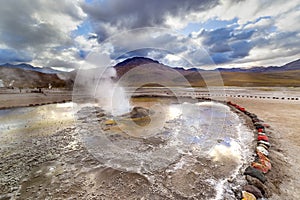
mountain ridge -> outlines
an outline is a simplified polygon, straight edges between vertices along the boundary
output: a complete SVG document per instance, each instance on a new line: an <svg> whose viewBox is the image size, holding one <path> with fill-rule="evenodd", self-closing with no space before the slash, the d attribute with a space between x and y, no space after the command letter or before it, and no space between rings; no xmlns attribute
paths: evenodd
<svg viewBox="0 0 300 200"><path fill-rule="evenodd" d="M208 70L201 68L191 68L187 69L180 67L171 67L171 68L176 70L191 71L214 71L235 72L273 72L277 71L294 70L300 70L300 59L294 61L292 61L281 66L266 66L268 67L262 66L253 66L249 68L217 68L213 70ZM128 59L127 59L119 63L114 66L115 69L126 66L131 65L129 66L134 67L140 65L154 63L163 65L167 67L170 67L155 60L145 57L133 57Z"/></svg>
<svg viewBox="0 0 300 200"><path fill-rule="evenodd" d="M240 68L231 68L233 69L220 68L213 70L206 70L195 68L186 69L178 67L170 67L150 58L140 57L132 57L121 62L113 66L118 74L114 80L119 80L123 81L125 86L143 85L145 83L160 83L160 85L189 86L204 87L208 85L212 85L221 78L225 86L291 86L300 87L300 59L287 63L279 67L275 66L263 67L254 67L246 69ZM14 65L10 64L0 65L0 80L7 88L13 80L15 87L46 87L50 84L54 87L67 87L71 89L76 78L77 69L71 72L63 72L52 69L38 68L28 64L22 63L24 64Z"/></svg>
<svg viewBox="0 0 300 200"><path fill-rule="evenodd" d="M7 63L0 65L0 67L6 67L20 69L26 70L39 72L47 74L55 74L63 72L61 71L50 68L45 68L47 67L42 68L33 66L29 64L25 63L16 64L16 65L8 63Z"/></svg>
<svg viewBox="0 0 300 200"><path fill-rule="evenodd" d="M208 85L213 86L221 86L222 84L226 86L245 86L249 87L254 86L275 86L300 87L300 59L288 63L280 67L271 66L269 67L255 67L248 69L237 68L229 69L222 68L211 70L206 70L194 68L189 69L179 68L173 68L148 58L140 57L133 57L114 66L117 72L117 79L123 81L125 86L131 86L142 85L147 82L150 83L162 83L159 85L178 86L187 86L204 87ZM137 70L133 69L138 66ZM127 80L121 80L125 78Z"/></svg>

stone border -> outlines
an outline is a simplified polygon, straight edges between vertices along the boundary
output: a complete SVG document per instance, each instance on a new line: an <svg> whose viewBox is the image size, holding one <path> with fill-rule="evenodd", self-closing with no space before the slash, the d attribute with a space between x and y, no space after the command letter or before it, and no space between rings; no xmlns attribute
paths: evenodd
<svg viewBox="0 0 300 200"><path fill-rule="evenodd" d="M242 192L241 190L243 200L253 200L261 198L268 198L272 195L270 191L264 183L267 181L267 177L265 175L270 171L272 167L270 159L268 158L269 154L269 148L272 146L269 142L268 133L265 131L270 128L270 125L266 124L253 113L248 112L245 108L233 103L229 100L227 103L228 106L241 112L250 117L254 126L256 130L257 139L256 154L255 160L245 169L244 174L248 184L244 186Z"/></svg>
<svg viewBox="0 0 300 200"><path fill-rule="evenodd" d="M253 200L264 198L268 198L272 196L271 192L265 184L267 180L266 174L270 171L272 167L270 159L268 158L269 154L269 148L272 146L270 145L267 131L270 127L270 125L266 124L263 120L259 119L255 114L248 111L245 108L233 103L229 101L211 99L212 95L207 95L207 97L201 97L193 95L181 95L181 97L196 99L206 101L211 101L220 103L224 104L228 106L235 111L240 112L244 114L250 118L255 128L256 132L257 139L256 140L257 144L255 150L255 160L249 165L245 163L244 167L248 165L243 174L247 183L246 185L242 186L242 190L240 192L236 197L240 199L247 200ZM167 94L153 94L146 93L142 94L136 94L131 96L135 98L144 97L152 97L169 98L174 96ZM237 98L241 95L236 95ZM297 99L290 99L293 100L299 100ZM257 98L255 95L253 98ZM251 96L248 97L252 98Z"/></svg>
<svg viewBox="0 0 300 200"><path fill-rule="evenodd" d="M266 174L271 170L272 166L270 159L268 158L269 154L269 148L272 146L269 142L268 133L266 132L270 127L270 125L266 124L263 120L259 119L254 113L249 112L243 107L231 102L232 101L215 100L208 97L196 97L196 99L207 101L212 101L220 103L227 105L232 109L236 111L244 114L250 118L256 131L257 140L256 141L257 143L255 153L256 156L254 161L245 169L243 174L248 184L243 186L243 188L240 194L236 194L238 199L247 200L254 200L264 198L268 198L272 196L271 192L265 184L267 180ZM163 95L157 94L153 95L149 94L141 94L137 95L132 96L137 98L142 97L170 97L172 96L161 94ZM192 96L188 96L184 95L183 97L193 98Z"/></svg>

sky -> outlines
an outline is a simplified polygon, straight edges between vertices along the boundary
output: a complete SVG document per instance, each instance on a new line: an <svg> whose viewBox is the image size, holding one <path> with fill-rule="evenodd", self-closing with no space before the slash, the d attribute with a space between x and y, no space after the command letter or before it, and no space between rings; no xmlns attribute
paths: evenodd
<svg viewBox="0 0 300 200"><path fill-rule="evenodd" d="M300 58L300 0L185 0L63 0L57 1L41 0L0 0L0 64L9 63L28 63L38 67L50 67L66 71L83 67L90 52L108 55L111 59L111 65L130 57L137 56L145 56L174 67L192 67L207 68L224 67L279 66Z"/></svg>

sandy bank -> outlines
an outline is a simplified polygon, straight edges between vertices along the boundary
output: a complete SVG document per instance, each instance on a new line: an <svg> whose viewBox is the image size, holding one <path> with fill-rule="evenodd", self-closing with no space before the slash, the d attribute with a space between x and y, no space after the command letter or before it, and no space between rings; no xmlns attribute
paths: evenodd
<svg viewBox="0 0 300 200"><path fill-rule="evenodd" d="M291 101L271 100L266 100L243 98L229 98L227 99L238 104L246 108L251 112L257 114L259 118L263 119L265 122L269 123L274 130L272 134L273 140L277 141L276 148L282 149L282 154L285 160L289 165L287 166L283 164L281 170L285 170L288 176L286 178L280 186L280 195L276 195L271 198L274 199L294 199L300 197L300 155L299 157L300 147L300 103Z"/></svg>

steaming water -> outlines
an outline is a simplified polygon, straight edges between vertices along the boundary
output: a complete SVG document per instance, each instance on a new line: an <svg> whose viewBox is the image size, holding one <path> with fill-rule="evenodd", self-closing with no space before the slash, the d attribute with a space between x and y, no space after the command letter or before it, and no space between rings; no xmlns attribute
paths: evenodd
<svg viewBox="0 0 300 200"><path fill-rule="evenodd" d="M213 193L215 199L220 199L227 190L225 188L227 183L226 179L236 175L241 165L250 154L249 149L252 139L252 133L243 125L243 121L225 105L210 102L194 103L187 103L180 104L164 104L160 106L149 106L157 113L152 120L152 125L141 127L127 127L125 122L115 117L118 124L107 129L103 122L113 116L96 117L95 107L82 108L79 112L77 130L83 143L94 156L105 166L141 174L154 184L161 185L158 190L163 193L167 186L168 191L175 192L186 197L196 197L196 192L190 188L197 188L197 193ZM0 110L0 130L2 143L9 144L3 139L6 134L12 136L11 141L15 141L23 134L29 133L32 135L35 129L39 132L51 128L45 132L54 132L58 127L62 127L61 121L73 121L72 109L73 103L40 106L36 107ZM140 133L149 129L154 131L144 136ZM201 187L196 184L194 180L201 183ZM17 132L21 134L11 134Z"/></svg>
<svg viewBox="0 0 300 200"><path fill-rule="evenodd" d="M170 181L175 181L177 176L183 171L187 172L200 173L204 170L206 173L203 178L206 184L213 188L217 191L217 196L222 196L225 180L231 176L236 175L238 170L249 154L249 147L253 138L251 132L243 125L243 121L225 105L211 102L191 103L186 103L180 104L175 104L153 107L157 115L152 116L150 125L146 126L137 126L133 128L131 123L127 124L123 121L116 118L118 128L104 130L99 127L99 120L92 119L90 114L89 120L79 125L78 131L82 140L89 150L96 158L107 166L124 171L129 171L141 174L148 178L152 182L159 182L159 178L157 174L164 172L170 174ZM81 119L90 111L86 109L78 113ZM180 190L174 186L176 191ZM183 188L182 193L186 193ZM203 167L204 164L209 166ZM145 131L145 135L141 134Z"/></svg>

